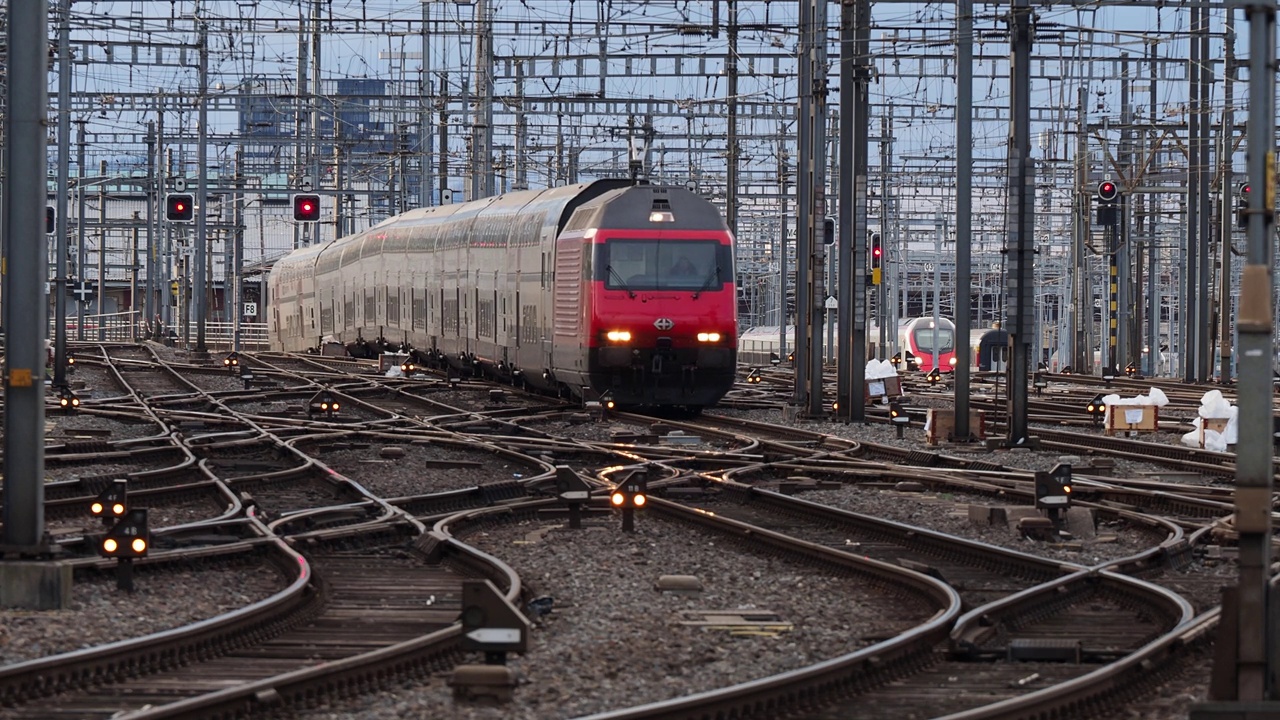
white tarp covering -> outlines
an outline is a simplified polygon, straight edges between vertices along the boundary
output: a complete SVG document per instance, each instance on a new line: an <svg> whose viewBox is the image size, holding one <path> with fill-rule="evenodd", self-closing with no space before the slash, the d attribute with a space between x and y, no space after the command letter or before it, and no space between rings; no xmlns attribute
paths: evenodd
<svg viewBox="0 0 1280 720"><path fill-rule="evenodd" d="M1219 390L1211 390L1203 394L1197 417L1193 419L1194 430L1182 436L1182 443L1190 447L1201 447L1201 436L1203 436L1203 448L1224 453L1230 445L1237 444L1238 432L1238 407L1232 405L1224 398ZM1227 420L1222 432L1206 427L1206 421L1210 419Z"/></svg>
<svg viewBox="0 0 1280 720"><path fill-rule="evenodd" d="M867 362L865 370L865 379L870 380L876 380L896 376L898 373L896 368L888 360L872 359Z"/></svg>

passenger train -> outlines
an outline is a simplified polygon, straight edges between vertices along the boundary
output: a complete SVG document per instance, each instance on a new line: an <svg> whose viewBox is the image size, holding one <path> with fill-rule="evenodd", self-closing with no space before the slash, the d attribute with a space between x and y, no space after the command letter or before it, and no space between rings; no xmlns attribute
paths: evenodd
<svg viewBox="0 0 1280 720"><path fill-rule="evenodd" d="M898 323L897 347L905 360L904 349L916 359L915 369L928 374L935 366L943 373L953 372L956 361L956 336L954 323L950 319L943 317L935 324L932 315L903 319ZM739 356L742 362L753 365L767 365L778 353L779 327L773 326L754 328L743 333L739 345ZM878 342L879 328L874 324L869 324L866 333L868 343ZM795 348L795 326L788 326L788 352ZM888 357L885 352L875 352L876 357ZM826 329L822 328L824 344L826 341Z"/></svg>
<svg viewBox="0 0 1280 720"><path fill-rule="evenodd" d="M328 335L360 354L362 348L401 347L424 361L586 400L610 399L619 406L697 410L715 404L735 382L737 342L734 240L719 210L687 189L609 179L555 188L514 192L465 203L411 210L354 235L294 251L276 263L269 280L269 332L273 350L311 351Z"/></svg>

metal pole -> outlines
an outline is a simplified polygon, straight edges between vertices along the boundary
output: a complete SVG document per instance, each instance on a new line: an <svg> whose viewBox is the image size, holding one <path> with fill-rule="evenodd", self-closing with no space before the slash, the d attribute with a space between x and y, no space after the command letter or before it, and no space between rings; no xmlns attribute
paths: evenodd
<svg viewBox="0 0 1280 720"><path fill-rule="evenodd" d="M419 130L421 177L421 190L420 207L428 207L438 204L434 199L433 176L431 171L434 142L434 128L430 115L431 73L432 65L430 37L431 9L433 2L422 2L422 58L423 62L419 87ZM336 232L336 237L345 237L345 228L339 227ZM341 195L337 205L341 207Z"/></svg>
<svg viewBox="0 0 1280 720"><path fill-rule="evenodd" d="M1235 513L1235 527L1239 535L1238 672L1236 690L1240 701L1276 699L1276 629L1272 621L1269 583L1273 462L1272 367L1274 356L1272 318L1275 206L1275 29L1276 3L1272 0L1256 0L1245 7L1250 22L1249 111L1247 130L1247 163L1250 186L1264 191L1249 193L1247 263L1243 272L1237 325L1241 344Z"/></svg>
<svg viewBox="0 0 1280 720"><path fill-rule="evenodd" d="M1132 321L1132 305L1130 289L1131 277L1131 256L1128 230L1134 198L1130 188L1126 188L1116 205L1116 215L1114 259L1116 272L1111 278L1116 302L1113 335L1113 348L1112 367L1120 371L1124 370L1126 363L1134 358L1130 342L1130 329ZM1120 53L1121 75L1120 91L1121 129L1119 161L1124 173L1132 180L1137 177L1132 149L1133 117L1131 102L1131 78L1129 57L1127 53Z"/></svg>
<svg viewBox="0 0 1280 720"><path fill-rule="evenodd" d="M131 233L130 262L130 311L128 316L130 325L129 337L136 343L139 339L138 331L140 314L139 305L138 281L139 267L139 249L141 230L138 224L140 211L134 211L133 216L135 223Z"/></svg>
<svg viewBox="0 0 1280 720"><path fill-rule="evenodd" d="M57 132L58 158L55 217L56 269L54 281L55 303L55 322L54 326L55 352L53 386L65 388L68 384L66 375L67 353L66 321L68 284L67 279L68 248L67 243L67 222L70 149L70 99L71 81L70 72L69 23L71 0L63 0L59 3L58 34L58 123Z"/></svg>
<svg viewBox="0 0 1280 720"><path fill-rule="evenodd" d="M868 135L871 105L868 101L870 74L869 58L870 0L846 0L842 5L840 67L840 86L851 90L840 95L839 264L839 303L840 329L838 371L838 417L855 422L865 422L866 409L863 401L867 361L866 330L867 311L866 302L867 233Z"/></svg>
<svg viewBox="0 0 1280 720"><path fill-rule="evenodd" d="M736 0L726 0L728 13L727 28L727 54L725 61L727 80L727 127L726 210L726 221L730 231L736 236L738 229L738 189L739 175L738 106L737 98L739 73L737 65L738 49L738 5Z"/></svg>
<svg viewBox="0 0 1280 720"><path fill-rule="evenodd" d="M972 219L972 88L973 76L972 59L973 19L972 0L957 0L957 111L956 115L957 153L956 216L957 220L955 285L956 291L955 323L956 333L955 349L957 360L954 370L955 390L954 434L957 439L967 441L971 434L969 419L970 344L972 271L971 266Z"/></svg>
<svg viewBox="0 0 1280 720"><path fill-rule="evenodd" d="M206 319L207 313L206 280L207 271L206 256L208 240L207 231L207 209L208 183L207 179L208 89L208 24L202 21L199 24L199 68L197 157L195 211L196 226L193 241L195 246L194 267L190 268L193 278L193 296L195 308L196 334L195 353L206 353Z"/></svg>
<svg viewBox="0 0 1280 720"><path fill-rule="evenodd" d="M311 51L310 55L311 67L310 78L311 88L308 99L310 114L311 115L307 138L307 156L311 185L307 190L318 190L321 185L321 160L320 153L321 137L321 99L324 95L321 74L322 60L321 56L322 50L321 15L323 4L321 0L314 0L311 6ZM310 245L318 244L321 239L321 223L306 223L315 226L310 229Z"/></svg>
<svg viewBox="0 0 1280 720"><path fill-rule="evenodd" d="M886 306L891 302L896 305L896 296L893 291L891 267L892 254L889 250L889 227L890 207L888 178L892 152L890 116L886 115L881 118L880 167L880 216L879 223L881 238L881 282L877 288L876 311L876 323L878 327L878 358L883 359L890 358L896 349L896 332L891 333L890 328L893 324L893 312ZM890 340L891 335L895 341Z"/></svg>
<svg viewBox="0 0 1280 720"><path fill-rule="evenodd" d="M812 128L810 136L811 152L810 161L803 170L805 183L810 187L809 201L802 205L801 214L807 218L808 226L800 239L806 246L807 264L806 283L809 288L808 302L804 306L804 312L810 316L808 340L808 415L817 417L823 413L822 395L823 381L822 340L820 330L825 298L824 263L826 247L817 236L817 230L827 214L825 157L826 153L827 91L826 31L827 23L827 0L811 0L812 21L809 28L810 50L811 112L807 119Z"/></svg>
<svg viewBox="0 0 1280 720"><path fill-rule="evenodd" d="M87 189L85 184L87 179L86 166L86 152L85 129L86 121L78 120L78 178L76 186L78 208L77 212L78 260L76 268L76 273L79 284L86 282L86 275L85 266L87 262L87 254L85 244L85 228L86 195ZM84 296L80 296L77 303L78 313L77 340L81 341L85 339L84 329L88 304L84 301Z"/></svg>
<svg viewBox="0 0 1280 720"><path fill-rule="evenodd" d="M1089 186L1087 112L1088 88L1082 85L1078 90L1076 170L1075 215L1072 250L1071 296L1073 300L1070 327L1071 352L1069 358L1060 365L1072 365L1078 373L1091 372L1092 356L1089 330L1092 326L1093 316L1091 285L1088 281L1088 264L1086 256L1086 248L1092 225L1090 210L1090 194L1084 190Z"/></svg>
<svg viewBox="0 0 1280 720"><path fill-rule="evenodd" d="M23 72L8 72L4 142L3 229L7 254L4 281L3 323L6 333L4 388L4 474L3 541L6 546L38 550L44 541L44 372L47 356L43 342L47 333L47 307L44 287L48 261L44 211L47 201L47 3L43 0L8 3L8 68L23 68Z"/></svg>
<svg viewBox="0 0 1280 720"><path fill-rule="evenodd" d="M795 293L796 331L793 368L795 385L792 406L808 407L809 355L814 352L811 334L811 313L814 302L810 280L810 269L813 247L813 230L812 217L814 185L812 175L814 143L814 64L812 58L814 51L814 5L816 0L800 0L799 27L800 32L797 128L796 211L796 274Z"/></svg>
<svg viewBox="0 0 1280 720"><path fill-rule="evenodd" d="M1189 43L1189 107L1187 156L1188 160L1188 181L1186 197L1186 240L1183 266L1184 280L1182 297L1179 304L1182 333L1182 342L1179 348L1184 382L1195 382L1199 376L1197 367L1199 339L1196 296L1200 242L1200 187L1203 161L1199 139L1201 122L1200 103L1202 60L1199 55L1200 45L1196 38L1198 15L1192 10L1192 36Z"/></svg>
<svg viewBox="0 0 1280 720"><path fill-rule="evenodd" d="M779 272L779 287L778 291L779 313L779 361L785 363L788 352L787 328L788 324L787 301L787 245L788 223L787 196L787 181L789 174L789 157L787 153L780 119L779 121L778 158L779 195L780 201Z"/></svg>
<svg viewBox="0 0 1280 720"><path fill-rule="evenodd" d="M493 71L493 32L490 0L478 0L474 10L475 24L475 52L473 77L478 102L474 117L471 142L472 151L471 164L472 179L469 200L492 196L494 192L494 181L492 163L493 96L494 92ZM599 42L605 43L602 36Z"/></svg>
<svg viewBox="0 0 1280 720"><path fill-rule="evenodd" d="M1011 127L1008 164L1009 190L1009 271L1006 302L1007 326L1010 336L1008 442L1009 446L1025 446L1029 443L1027 392L1028 366L1034 317L1033 272L1034 242L1034 184L1033 161L1030 155L1030 73L1031 37L1029 0L1015 0L1009 17L1012 49L1011 66Z"/></svg>
<svg viewBox="0 0 1280 720"><path fill-rule="evenodd" d="M107 204L106 179L108 168L107 164L105 160L99 162L99 185L98 190L99 198L97 283L96 313L97 317L97 339L101 341L105 340L105 329L106 271L107 215L106 208Z"/></svg>
<svg viewBox="0 0 1280 720"><path fill-rule="evenodd" d="M1161 303L1157 287L1157 258L1160 250L1156 231L1157 221L1154 199L1147 205L1151 210L1147 219L1148 234L1147 273L1147 339L1146 344L1148 348L1146 373L1148 377L1154 376L1161 371L1159 360L1161 355L1160 350ZM1150 99L1148 114L1149 123L1154 126L1156 122L1156 111L1159 96L1157 90L1158 70L1155 62L1157 43L1148 43ZM1154 141L1147 137L1150 148L1149 152L1153 154L1157 151ZM1173 323L1170 322L1171 334Z"/></svg>
<svg viewBox="0 0 1280 720"><path fill-rule="evenodd" d="M1235 224L1234 199L1235 192L1232 169L1232 161L1234 137L1233 87L1236 74L1234 47L1235 38L1234 23L1234 13L1228 12L1225 18L1224 37L1225 62L1223 96L1224 106L1221 126L1219 164L1221 170L1220 199L1220 223L1221 243L1219 289L1219 345L1220 359L1219 380L1223 383L1230 383L1233 379L1231 320L1234 311L1231 288L1233 257L1233 245L1232 238Z"/></svg>
<svg viewBox="0 0 1280 720"><path fill-rule="evenodd" d="M156 170L157 166L155 152L157 138L154 121L148 121L147 142L147 183L146 187L147 199L145 212L147 232L145 272L146 279L143 312L144 321L152 328L151 338L156 341L155 327L152 321L156 316L156 293L158 282L156 275L158 270L157 253L159 235L156 209L156 203L159 196Z"/></svg>
<svg viewBox="0 0 1280 720"><path fill-rule="evenodd" d="M1198 251L1200 259L1197 269L1195 301L1197 370L1196 379L1200 382L1206 381L1212 372L1211 324L1210 309L1210 284L1212 273L1212 266L1210 254L1211 230L1211 210L1210 187L1213 173L1208 169L1211 160L1209 110L1210 87L1213 79L1213 57L1210 51L1209 21L1209 8L1203 5L1191 11L1200 17L1197 37L1191 41L1200 43L1201 72L1200 77L1199 107L1193 110L1200 118L1200 134L1197 142L1200 148L1200 162L1202 169L1197 188L1200 210Z"/></svg>
<svg viewBox="0 0 1280 720"><path fill-rule="evenodd" d="M236 149L234 184L235 190L232 207L233 213L233 230L232 271L227 274L231 277L232 285L227 294L231 298L229 302L232 320L232 351L237 352L241 351L243 303L242 289L244 226L244 176L243 172L244 158L244 149Z"/></svg>

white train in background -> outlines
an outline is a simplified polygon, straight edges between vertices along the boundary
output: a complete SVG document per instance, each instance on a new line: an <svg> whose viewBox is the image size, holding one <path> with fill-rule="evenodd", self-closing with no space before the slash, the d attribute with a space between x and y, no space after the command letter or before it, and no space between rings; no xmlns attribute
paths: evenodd
<svg viewBox="0 0 1280 720"><path fill-rule="evenodd" d="M936 366L943 373L953 371L957 361L956 346L957 337L953 320L944 317L935 322L931 315L900 320L897 332L897 347L904 357L906 351L916 358L918 371L928 373ZM779 351L780 331L779 326L760 326L741 333L739 337L739 362L753 366L769 366L776 357L780 363L783 359ZM1007 361L1008 333L997 328L984 328L971 330L971 369L1003 370ZM869 346L879 340L879 327L869 323L866 333ZM791 353L795 347L795 326L787 326L787 353ZM875 352L876 357L885 357L887 352ZM826 327L821 330L826 343Z"/></svg>

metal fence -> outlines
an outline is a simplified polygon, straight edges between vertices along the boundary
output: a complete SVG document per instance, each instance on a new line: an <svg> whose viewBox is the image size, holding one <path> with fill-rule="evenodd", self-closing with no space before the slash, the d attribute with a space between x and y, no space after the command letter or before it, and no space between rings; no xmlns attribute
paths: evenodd
<svg viewBox="0 0 1280 720"><path fill-rule="evenodd" d="M150 327L134 311L100 315L86 315L83 320L83 333L79 318L69 317L66 322L66 334L69 341L137 342L148 339L175 345L187 345L195 341L198 331L196 323L190 322L184 334L180 326L172 327ZM205 344L212 349L233 349L234 323L219 322L205 322ZM241 349L252 350L267 350L269 345L266 323L249 323L241 322L239 328ZM52 320L48 328L53 337L54 324Z"/></svg>

